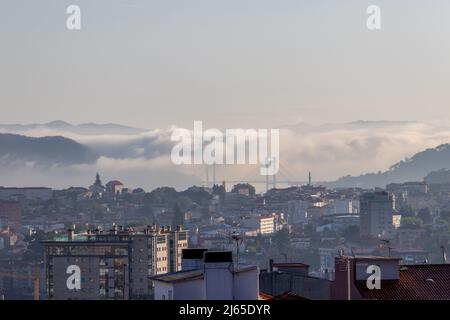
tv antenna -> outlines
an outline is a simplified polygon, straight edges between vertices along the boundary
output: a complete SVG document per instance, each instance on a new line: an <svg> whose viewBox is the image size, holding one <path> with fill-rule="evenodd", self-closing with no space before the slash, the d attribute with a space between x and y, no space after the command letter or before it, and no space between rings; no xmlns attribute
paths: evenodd
<svg viewBox="0 0 450 320"><path fill-rule="evenodd" d="M388 257L391 257L391 251L393 248L391 245L391 240L387 239L381 239L381 240L384 244L384 245L388 250Z"/></svg>
<svg viewBox="0 0 450 320"><path fill-rule="evenodd" d="M239 248L243 241L242 237L237 231L232 231L230 242L233 241L236 243L236 270L240 269L239 268L239 255L240 251Z"/></svg>

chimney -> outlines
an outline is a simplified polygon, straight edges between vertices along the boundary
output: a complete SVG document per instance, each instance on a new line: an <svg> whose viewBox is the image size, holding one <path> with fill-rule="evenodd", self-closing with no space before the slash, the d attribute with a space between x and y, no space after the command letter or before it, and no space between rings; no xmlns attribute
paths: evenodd
<svg viewBox="0 0 450 320"><path fill-rule="evenodd" d="M269 272L273 272L273 267L274 261L275 260L271 259L269 261Z"/></svg>
<svg viewBox="0 0 450 320"><path fill-rule="evenodd" d="M349 300L360 299L360 295L358 291L355 286L355 260L350 257L342 255L337 256L339 257L335 257L335 278L331 286L331 296L332 300Z"/></svg>
<svg viewBox="0 0 450 320"><path fill-rule="evenodd" d="M195 270L202 269L204 265L204 259L203 261L204 253L208 250L206 249L183 249L182 252L182 271Z"/></svg>
<svg viewBox="0 0 450 320"><path fill-rule="evenodd" d="M73 241L73 239L74 233L72 229L68 229L68 241Z"/></svg>
<svg viewBox="0 0 450 320"><path fill-rule="evenodd" d="M204 274L206 294L208 300L233 300L233 285L234 279L233 268L232 251L206 251L204 254ZM218 286L219 282L224 285Z"/></svg>

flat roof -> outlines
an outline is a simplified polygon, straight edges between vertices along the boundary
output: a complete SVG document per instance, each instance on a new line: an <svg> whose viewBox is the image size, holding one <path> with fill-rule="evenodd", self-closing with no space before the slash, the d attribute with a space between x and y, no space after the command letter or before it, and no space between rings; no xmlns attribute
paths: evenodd
<svg viewBox="0 0 450 320"><path fill-rule="evenodd" d="M203 279L203 270L190 270L188 271L182 271L173 273L165 274L149 278L152 280L168 283L174 283L182 281L189 281L194 280Z"/></svg>
<svg viewBox="0 0 450 320"><path fill-rule="evenodd" d="M44 244L45 245L87 245L96 246L94 245L102 246L110 244L111 245L117 245L122 244L127 245L127 244L132 241L127 240L107 241L82 240L65 241L59 240L58 240L44 240L40 242Z"/></svg>
<svg viewBox="0 0 450 320"><path fill-rule="evenodd" d="M302 268L309 267L309 265L302 263L274 263L273 265L274 267L289 268Z"/></svg>
<svg viewBox="0 0 450 320"><path fill-rule="evenodd" d="M373 256L367 255L365 256L355 256L354 259L357 260L402 260L402 258L395 257L377 256Z"/></svg>

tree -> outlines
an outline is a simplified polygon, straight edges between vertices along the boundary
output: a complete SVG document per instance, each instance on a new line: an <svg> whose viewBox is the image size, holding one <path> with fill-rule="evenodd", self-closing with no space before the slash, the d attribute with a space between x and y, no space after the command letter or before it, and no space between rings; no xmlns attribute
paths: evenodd
<svg viewBox="0 0 450 320"><path fill-rule="evenodd" d="M156 189L155 189L149 193L146 194L146 203L149 204L154 204L173 205L173 204L176 200L177 195L178 195L177 191L173 188L167 187L161 187Z"/></svg>
<svg viewBox="0 0 450 320"><path fill-rule="evenodd" d="M177 203L179 206L180 210L185 211L189 209L192 205L193 203L191 199L189 197L185 196L181 196L177 199Z"/></svg>
<svg viewBox="0 0 450 320"><path fill-rule="evenodd" d="M273 238L274 243L277 248L282 252L286 251L289 248L290 244L290 240L289 231L285 228L284 228L277 232L276 232Z"/></svg>
<svg viewBox="0 0 450 320"><path fill-rule="evenodd" d="M213 189L213 194L219 196L220 201L223 201L225 197L226 193L225 187L222 185L220 185L214 184Z"/></svg>
<svg viewBox="0 0 450 320"><path fill-rule="evenodd" d="M317 233L313 224L309 223L309 224L304 225L303 229L303 233L307 236L313 236L317 234Z"/></svg>
<svg viewBox="0 0 450 320"><path fill-rule="evenodd" d="M203 188L195 187L191 187L180 193L180 196L184 196L189 198L191 201L203 206L209 205L210 200L212 195Z"/></svg>
<svg viewBox="0 0 450 320"><path fill-rule="evenodd" d="M175 227L179 225L183 225L185 221L184 212L181 208L178 202L175 204L174 211L174 216L172 224L172 227Z"/></svg>
<svg viewBox="0 0 450 320"><path fill-rule="evenodd" d="M353 225L349 226L343 230L342 235L347 241L356 241L359 239L360 235L360 230L359 226Z"/></svg>
<svg viewBox="0 0 450 320"><path fill-rule="evenodd" d="M422 226L423 222L420 218L416 217L404 217L406 218L402 218L401 223L402 226Z"/></svg>
<svg viewBox="0 0 450 320"><path fill-rule="evenodd" d="M414 211L411 206L407 205L405 205L398 208L398 209L402 216L403 217L409 216L408 217L414 216Z"/></svg>
<svg viewBox="0 0 450 320"><path fill-rule="evenodd" d="M249 196L252 197L256 195L255 187L247 183L240 183L242 184L237 184L233 186L232 191L234 193L239 193L237 192L241 189L245 189L248 188L249 192Z"/></svg>
<svg viewBox="0 0 450 320"><path fill-rule="evenodd" d="M450 222L450 210L446 209L448 210L442 210L440 213L440 218L445 220L449 222Z"/></svg>
<svg viewBox="0 0 450 320"><path fill-rule="evenodd" d="M425 207L425 208L420 209L418 213L418 217L422 220L423 223L428 224L432 222L432 217L431 212L429 208Z"/></svg>

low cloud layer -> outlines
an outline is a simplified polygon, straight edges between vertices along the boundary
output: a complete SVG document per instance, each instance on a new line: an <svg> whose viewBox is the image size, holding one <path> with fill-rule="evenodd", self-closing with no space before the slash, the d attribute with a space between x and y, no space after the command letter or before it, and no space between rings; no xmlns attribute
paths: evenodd
<svg viewBox="0 0 450 320"><path fill-rule="evenodd" d="M413 122L357 122L346 124L327 124L319 126L311 126L304 124L293 125L281 128L280 145L280 159L281 167L277 180L305 181L309 170L313 173L313 179L317 181L331 181L348 174L355 175L388 170L390 166L427 148L432 148L444 143L450 143L450 127ZM2 166L0 170L1 178L0 185L17 186L50 186L59 188L71 186L87 186L92 183L95 173L100 172L104 180L115 179L121 180L129 187L142 187L147 190L164 185L172 186L181 189L193 184L200 184L206 179L206 169L202 166L175 166L170 160L170 154L173 143L170 138L173 127L134 134L103 134L89 135L42 128L19 132L20 134L36 137L60 135L74 140L92 149L99 156L94 163L83 163L67 165L50 164L46 167L38 166L31 162L15 161ZM216 170L216 181L261 181L261 188L266 178L258 174L260 165L217 165ZM212 167L209 171L210 183L213 178Z"/></svg>

